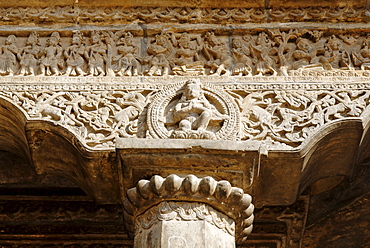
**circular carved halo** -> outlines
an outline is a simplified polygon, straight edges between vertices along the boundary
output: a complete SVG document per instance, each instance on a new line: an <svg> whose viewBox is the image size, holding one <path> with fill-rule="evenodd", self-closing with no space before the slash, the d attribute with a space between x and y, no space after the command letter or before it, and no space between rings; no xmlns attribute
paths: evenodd
<svg viewBox="0 0 370 248"><path fill-rule="evenodd" d="M222 89L213 84L206 82L202 82L202 91L205 97L217 110L220 114L229 116L224 120L219 128L211 128L214 133L214 139L221 140L236 140L238 139L240 123L239 108L233 99ZM159 92L155 96L151 104L149 105L148 110L147 122L150 135L154 138L162 139L166 139L170 138L172 131L166 125L166 114L168 114L169 106L172 105L179 100L184 91L184 86L186 82L181 82L172 84L165 87Z"/></svg>

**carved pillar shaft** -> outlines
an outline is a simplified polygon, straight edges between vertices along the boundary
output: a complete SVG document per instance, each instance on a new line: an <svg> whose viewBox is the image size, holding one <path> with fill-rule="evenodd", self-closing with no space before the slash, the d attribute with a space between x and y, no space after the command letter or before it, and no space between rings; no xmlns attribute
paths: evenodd
<svg viewBox="0 0 370 248"><path fill-rule="evenodd" d="M152 248L173 247L180 248L184 247L211 248L217 247L224 248L234 248L236 243L242 244L252 230L254 217L253 212L254 208L249 195L245 194L242 189L234 187L227 181L216 181L211 177L198 178L193 175L189 175L184 178L175 175L171 175L166 178L158 176L153 176L150 181L146 180L140 180L135 188L127 190L127 197L124 201L124 215L125 225L130 236L135 239L135 248L141 248L148 247Z"/></svg>
<svg viewBox="0 0 370 248"><path fill-rule="evenodd" d="M153 247L170 248L200 247L209 248L235 248L235 221L226 215L218 211L206 204L194 202L165 202L155 206L136 218L135 225L136 229L135 236L134 248L155 248Z"/></svg>

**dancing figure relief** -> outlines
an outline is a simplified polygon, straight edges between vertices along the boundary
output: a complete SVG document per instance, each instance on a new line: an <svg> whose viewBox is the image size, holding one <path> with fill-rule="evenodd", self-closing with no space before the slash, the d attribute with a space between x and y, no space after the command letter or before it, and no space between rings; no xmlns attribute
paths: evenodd
<svg viewBox="0 0 370 248"><path fill-rule="evenodd" d="M138 76L141 72L141 64L138 59L139 51L139 47L135 43L132 33L126 31L122 36L116 43L116 48L118 55L113 57L113 62L115 62L115 71L117 76Z"/></svg>
<svg viewBox="0 0 370 248"><path fill-rule="evenodd" d="M190 76L205 75L204 62L200 59L201 40L199 36L193 36L188 33L183 33L177 38L174 36L172 40L176 49L174 57L172 60L172 70L175 75L186 76Z"/></svg>
<svg viewBox="0 0 370 248"><path fill-rule="evenodd" d="M210 68L210 74L221 76L222 75L227 76L231 75L232 58L229 54L229 52L225 44L212 32L207 32L204 38L204 43L203 52L207 60L205 65Z"/></svg>
<svg viewBox="0 0 370 248"><path fill-rule="evenodd" d="M107 50L107 46L102 42L100 35L98 32L92 32L90 37L91 41L91 45L86 47L86 49L84 53L84 55L88 62L89 71L88 72L88 76L105 76L105 71L104 62L105 62L107 58L106 54Z"/></svg>
<svg viewBox="0 0 370 248"><path fill-rule="evenodd" d="M171 34L162 33L157 35L153 41L148 47L147 52L150 56L147 60L149 61L149 70L145 73L149 76L166 76L170 74L170 65L169 56L173 53L174 49L171 40Z"/></svg>
<svg viewBox="0 0 370 248"><path fill-rule="evenodd" d="M15 67L17 63L17 56L19 49L17 46L17 39L15 35L9 35L6 40L4 45L0 47L0 74L2 75L9 76L13 76L15 73Z"/></svg>
<svg viewBox="0 0 370 248"><path fill-rule="evenodd" d="M67 68L65 73L64 74L68 76L82 76L86 75L86 74L82 68L85 62L84 58L85 50L86 49L83 43L83 37L81 32L77 31L73 34L71 45L64 51L64 56L66 59Z"/></svg>
<svg viewBox="0 0 370 248"><path fill-rule="evenodd" d="M36 74L35 70L38 62L38 56L41 49L41 47L39 41L39 37L38 33L32 31L28 38L26 44L26 46L19 50L17 54L18 60L19 58L21 68L20 69L19 75L22 76L30 75L31 76L35 76Z"/></svg>
<svg viewBox="0 0 370 248"><path fill-rule="evenodd" d="M63 57L63 49L60 43L61 41L60 36L58 32L53 32L50 37L47 41L47 45L42 50L39 54L38 56L40 59L40 74L46 76L58 76L61 74L60 71L63 67L64 62Z"/></svg>
<svg viewBox="0 0 370 248"><path fill-rule="evenodd" d="M169 105L169 113L166 117L166 124L172 131L170 138L187 138L191 137L196 138L211 139L215 138L215 130L219 129L223 121L228 119L229 116L221 113L213 106L205 96L202 89L202 84L198 81L190 80L185 83L183 92L179 100Z"/></svg>

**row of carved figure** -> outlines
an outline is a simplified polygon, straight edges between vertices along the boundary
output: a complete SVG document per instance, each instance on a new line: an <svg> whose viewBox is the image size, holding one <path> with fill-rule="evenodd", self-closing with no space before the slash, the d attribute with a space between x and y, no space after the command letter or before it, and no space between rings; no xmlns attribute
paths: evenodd
<svg viewBox="0 0 370 248"><path fill-rule="evenodd" d="M288 76L291 70L370 70L370 36L365 36L345 34L337 35L324 35L324 32L316 30L294 30L284 31L272 29L265 32L232 37L229 41L226 37L216 36L214 32L207 32L203 35L198 34L163 32L153 37L145 48L143 38L134 37L131 32L121 31L113 32L104 31L100 32L94 31L90 32L88 38L84 38L83 33L79 31L73 32L71 41L65 40L62 47L62 38L58 32L53 32L42 45L38 32L31 32L23 45L19 45L19 41L15 35L8 35L4 45L0 45L0 75L32 75L56 76L60 75L75 76L137 76L141 75L154 76L176 75L185 76L213 75L224 76L258 76L281 75Z"/></svg>

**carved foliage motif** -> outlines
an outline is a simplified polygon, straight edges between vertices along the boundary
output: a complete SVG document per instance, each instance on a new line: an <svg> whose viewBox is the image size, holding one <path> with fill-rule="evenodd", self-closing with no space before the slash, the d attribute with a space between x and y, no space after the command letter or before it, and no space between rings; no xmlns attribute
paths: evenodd
<svg viewBox="0 0 370 248"><path fill-rule="evenodd" d="M92 148L114 148L115 137L166 138L196 138L237 140L238 139L254 142L263 142L269 145L269 149L280 148L289 149L300 146L307 138L314 134L325 125L334 121L344 119L360 118L369 104L370 98L370 90L352 89L311 90L313 89L265 90L250 89L248 84L233 85L232 90L229 84L219 85L199 81L195 84L195 91L199 91L199 96L190 101L185 95L185 90L187 83L181 82L168 85L156 85L157 89L143 90L151 85L141 85L137 90L130 88L118 90L66 91L41 90L37 91L1 91L0 95L21 108L27 113L30 119L51 121L65 127L78 137L83 144ZM202 112L197 108L188 109L192 102L201 106Z"/></svg>
<svg viewBox="0 0 370 248"><path fill-rule="evenodd" d="M81 7L77 6L57 6L41 8L42 7L20 7L0 8L1 17L0 21L18 23L23 21L28 22L32 21L39 22L67 22L71 23L80 22L99 22L103 21L112 22L132 22L138 20L145 22L164 22L168 23L185 21L189 23L197 23L201 22L210 23L230 22L235 23L260 22L277 21L328 21L336 22L340 21L351 22L362 22L366 21L366 7L360 7L349 6L335 7L309 7L293 8L285 7L268 9L260 8L202 8L180 7L136 7L132 8L122 7Z"/></svg>
<svg viewBox="0 0 370 248"><path fill-rule="evenodd" d="M360 90L356 91L346 90L326 91L328 90L308 91L303 91L299 90L291 91L263 91L251 92L245 96L238 95L234 93L230 93L235 96L238 103L241 108L242 140L264 140L268 142L279 142L294 147L298 146L303 142L312 134L325 124L329 123L335 120L346 118L359 118L369 103L370 97L370 92L367 90Z"/></svg>
<svg viewBox="0 0 370 248"><path fill-rule="evenodd" d="M209 206L205 204L200 203L182 202L163 202L158 205L150 209L142 215L138 216L135 221L135 230L138 231L139 226L144 229L148 229L152 226L159 221L169 221L173 220L177 221L181 220L185 221L189 221L204 220L220 229L226 233L230 234L231 236L235 236L235 222L230 218Z"/></svg>
<svg viewBox="0 0 370 248"><path fill-rule="evenodd" d="M110 147L115 146L113 142L116 136L125 137L132 137L136 136L144 124L141 120L144 110L150 98L150 94L142 90L128 92L122 91L116 91L66 92L39 91L37 92L17 92L5 94L26 111L31 118L47 120L57 123L67 128L73 133L77 135L87 146L99 148L100 147Z"/></svg>
<svg viewBox="0 0 370 248"><path fill-rule="evenodd" d="M60 33L55 31L43 38L35 30L26 37L17 37L13 34L6 37L0 37L0 74L6 76L33 76L37 75L48 76L115 76L119 77L132 76L166 76L170 75L185 76L200 76L204 75L221 76L299 76L308 73L323 73L330 71L340 73L354 71L368 71L370 67L370 39L367 33L342 32L335 34L319 30L295 29L267 29L262 31L240 30L231 35L222 30L217 33L205 30L201 33L163 31L148 38L142 36L139 30L101 31L74 31L70 34L63 32L63 38Z"/></svg>

